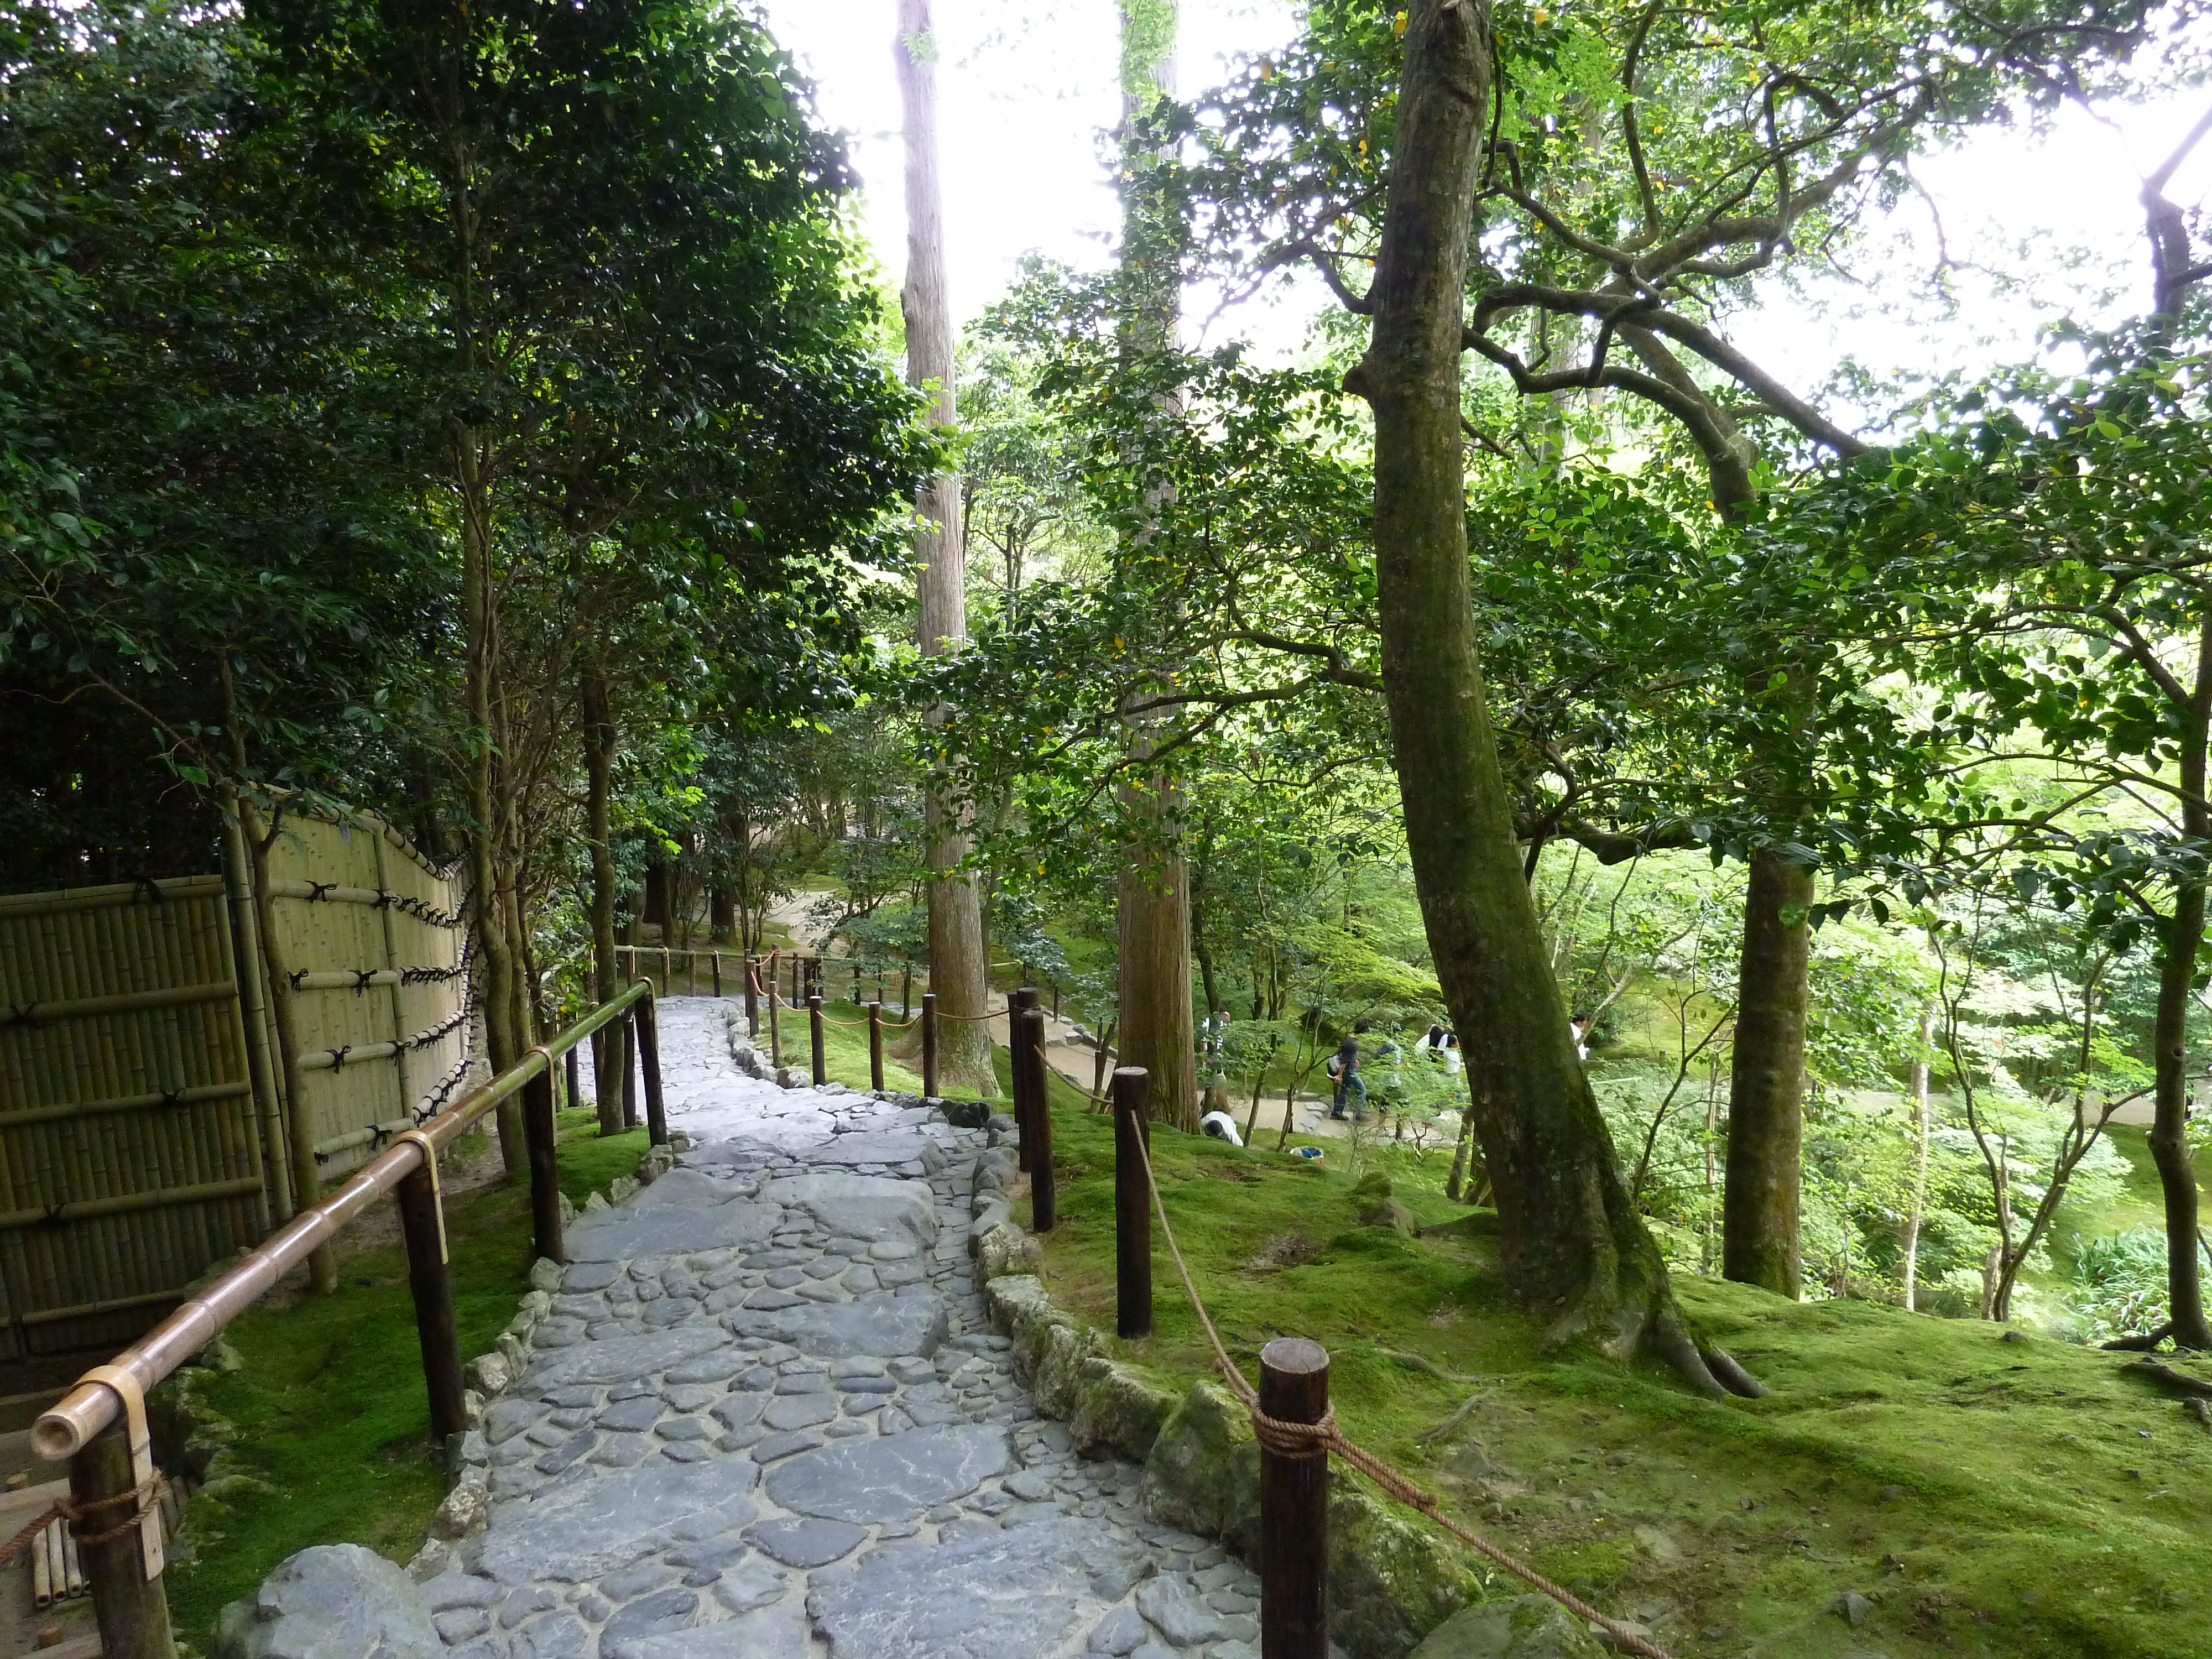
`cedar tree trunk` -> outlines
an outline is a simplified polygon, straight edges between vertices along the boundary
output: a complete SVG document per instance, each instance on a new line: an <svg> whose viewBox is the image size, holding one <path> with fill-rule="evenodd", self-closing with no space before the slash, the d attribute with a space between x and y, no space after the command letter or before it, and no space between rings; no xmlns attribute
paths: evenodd
<svg viewBox="0 0 2212 1659"><path fill-rule="evenodd" d="M908 270L901 298L908 344L907 380L930 394L932 422L947 430L956 423L954 340L945 272L934 71L936 51L929 0L899 0L896 58L905 118ZM972 845L960 807L933 788L926 803L929 977L939 1017L937 1045L940 1085L996 1095L988 1028L981 1019L988 995L979 894L974 876L958 872ZM943 473L925 483L917 497L919 646L925 657L957 650L966 639L963 496L959 477ZM919 1029L902 1048L919 1046Z"/></svg>

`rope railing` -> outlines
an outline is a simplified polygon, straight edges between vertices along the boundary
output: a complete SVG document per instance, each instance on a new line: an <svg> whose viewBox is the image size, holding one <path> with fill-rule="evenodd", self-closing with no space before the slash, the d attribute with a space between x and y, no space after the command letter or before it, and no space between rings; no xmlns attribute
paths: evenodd
<svg viewBox="0 0 2212 1659"><path fill-rule="evenodd" d="M1620 1650L1646 1659L1674 1659L1670 1654L1642 1634L1607 1616L1530 1565L1468 1528L1443 1511L1439 1501L1394 1467L1347 1438L1339 1426L1333 1405L1327 1407L1317 1422L1291 1422L1273 1417L1262 1410L1259 1395L1228 1352L1199 1292L1176 1239L1151 1164L1144 1135L1129 1137L1170 1255L1211 1349L1215 1369L1247 1413L1261 1447L1279 1457L1304 1461L1335 1455L1364 1474L1390 1496L1427 1517L1467 1547L1588 1623L1604 1631Z"/></svg>

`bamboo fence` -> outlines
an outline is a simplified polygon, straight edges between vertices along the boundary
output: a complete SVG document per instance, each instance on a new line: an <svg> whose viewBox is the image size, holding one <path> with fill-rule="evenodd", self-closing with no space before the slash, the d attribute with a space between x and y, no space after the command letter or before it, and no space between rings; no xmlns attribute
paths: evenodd
<svg viewBox="0 0 2212 1659"><path fill-rule="evenodd" d="M255 1243L291 1212L287 1130L270 988L249 932L251 908L220 874L0 897L0 1392L26 1392L70 1374L85 1351L113 1352L156 1322L210 1267ZM472 1048L459 880L426 863L391 829L364 813L321 818L287 810L269 854L275 919L295 973L301 1084L323 1176L340 1176L447 1099L466 1075Z"/></svg>

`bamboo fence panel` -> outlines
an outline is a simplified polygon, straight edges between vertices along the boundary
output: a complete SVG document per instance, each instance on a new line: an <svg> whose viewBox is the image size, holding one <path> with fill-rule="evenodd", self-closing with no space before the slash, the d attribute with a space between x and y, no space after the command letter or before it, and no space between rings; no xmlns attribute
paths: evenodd
<svg viewBox="0 0 2212 1659"><path fill-rule="evenodd" d="M0 1366L15 1393L67 1376L87 1350L111 1352L142 1334L210 1267L253 1243L278 1218L268 1164L287 1158L285 1113L254 1098L228 893L222 876L196 876L0 898ZM456 872L433 868L391 828L368 813L314 815L286 806L269 854L275 919L295 973L307 1103L325 1181L342 1176L459 1087L475 1060L461 887ZM263 1044L276 1053L272 1000L258 981Z"/></svg>
<svg viewBox="0 0 2212 1659"><path fill-rule="evenodd" d="M301 1058L319 1169L326 1183L368 1160L395 1133L428 1115L458 1085L473 1053L465 966L463 890L459 872L434 868L380 819L362 811L324 818L287 811L268 857L275 919L295 980Z"/></svg>
<svg viewBox="0 0 2212 1659"><path fill-rule="evenodd" d="M265 1206L222 880L193 877L0 898L0 1361L29 1388L70 1367L69 1356L131 1340L209 1265L255 1242Z"/></svg>

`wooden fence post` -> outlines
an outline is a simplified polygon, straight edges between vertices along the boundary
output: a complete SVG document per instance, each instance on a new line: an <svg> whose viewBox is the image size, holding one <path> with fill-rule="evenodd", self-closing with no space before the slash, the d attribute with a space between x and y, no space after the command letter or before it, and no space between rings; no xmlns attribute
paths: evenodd
<svg viewBox="0 0 2212 1659"><path fill-rule="evenodd" d="M878 1000L868 1004L868 1018L872 1089L880 1094L885 1090L881 1000Z"/></svg>
<svg viewBox="0 0 2212 1659"><path fill-rule="evenodd" d="M1042 1008L1032 1006L1020 1012L1014 1020L1015 1065L1017 1073L1027 1073L1029 1105L1032 1121L1031 1155L1032 1232L1050 1232L1056 1222L1056 1195L1052 1151L1052 1127L1047 1096L1048 1080L1044 1047L1047 1017Z"/></svg>
<svg viewBox="0 0 2212 1659"><path fill-rule="evenodd" d="M1019 1030L1023 1014L1037 1005L1035 988L1025 986L1015 989L1007 999L1008 1044L1012 1062L1010 1068L1013 1111L1018 1133L1018 1168L1033 1173L1034 1146L1036 1137L1028 1070L1021 1053Z"/></svg>
<svg viewBox="0 0 2212 1659"><path fill-rule="evenodd" d="M448 1436L465 1431L463 1371L451 1293L447 1240L432 1152L425 1143L418 1140L425 1164L402 1179L396 1190L396 1203L407 1255L410 1283L424 1371L433 1444L442 1450Z"/></svg>
<svg viewBox="0 0 2212 1659"><path fill-rule="evenodd" d="M125 1421L120 1419L87 1443L70 1462L70 1495L81 1509L91 1505L84 1519L73 1522L84 1575L91 1592L104 1659L174 1659L175 1650L162 1577L146 1578L140 1531L134 1526L101 1542L86 1542L87 1536L110 1531L129 1517L137 1505L132 1495L137 1483Z"/></svg>
<svg viewBox="0 0 2212 1659"><path fill-rule="evenodd" d="M911 989L913 975L911 963L902 965L902 1020L910 1019L913 1016Z"/></svg>
<svg viewBox="0 0 2212 1659"><path fill-rule="evenodd" d="M1117 1334L1125 1339L1148 1337L1153 1329L1152 1258L1152 1206L1139 1149L1150 1147L1146 1109L1150 1079L1145 1067L1127 1066L1115 1069L1111 1084L1115 1143L1115 1186Z"/></svg>
<svg viewBox="0 0 2212 1659"><path fill-rule="evenodd" d="M633 1017L637 1032L643 1081L649 1146L666 1145L668 1135L658 1046L657 1013L653 1000L648 994L637 1004Z"/></svg>
<svg viewBox="0 0 2212 1659"><path fill-rule="evenodd" d="M925 992L921 1000L922 1045L924 1098L930 1099L937 1098L938 1078L935 995L933 992Z"/></svg>
<svg viewBox="0 0 2212 1659"><path fill-rule="evenodd" d="M811 1080L817 1086L827 1082L823 997L817 989L810 994L808 1000L811 1053Z"/></svg>
<svg viewBox="0 0 2212 1659"><path fill-rule="evenodd" d="M633 1021L618 1020L613 1023L622 1066L622 1084L621 1102L623 1129L625 1133L636 1127L639 1121L637 1084L637 1049Z"/></svg>
<svg viewBox="0 0 2212 1659"><path fill-rule="evenodd" d="M1328 1650L1328 1461L1318 1444L1297 1455L1267 1449L1263 1441L1260 1455L1261 1645L1268 1659L1326 1659ZM1272 1340L1261 1351L1260 1411L1283 1422L1318 1424L1328 1410L1329 1358L1326 1349L1304 1338Z"/></svg>
<svg viewBox="0 0 2212 1659"><path fill-rule="evenodd" d="M757 1037L760 1030L757 1003L757 958L750 954L744 957L744 995L748 1037Z"/></svg>
<svg viewBox="0 0 2212 1659"><path fill-rule="evenodd" d="M723 995L720 956L719 951L712 951L710 954L713 996L719 1000Z"/></svg>
<svg viewBox="0 0 2212 1659"><path fill-rule="evenodd" d="M777 1016L778 1006L783 1000L775 981L775 960L772 956L769 960L768 1003L768 1063L781 1072L783 1068L783 1023Z"/></svg>
<svg viewBox="0 0 2212 1659"><path fill-rule="evenodd" d="M529 1166L535 1255L558 1263L567 1262L560 1204L556 1134L550 1066L523 1085L522 1099Z"/></svg>
<svg viewBox="0 0 2212 1659"><path fill-rule="evenodd" d="M572 1046L564 1054L564 1078L567 1103L568 1109L577 1109L581 1105L580 1073L580 1057L578 1049Z"/></svg>
<svg viewBox="0 0 2212 1659"><path fill-rule="evenodd" d="M669 985L671 971L671 951L665 945L660 951L661 968L659 994L663 996L669 994Z"/></svg>

